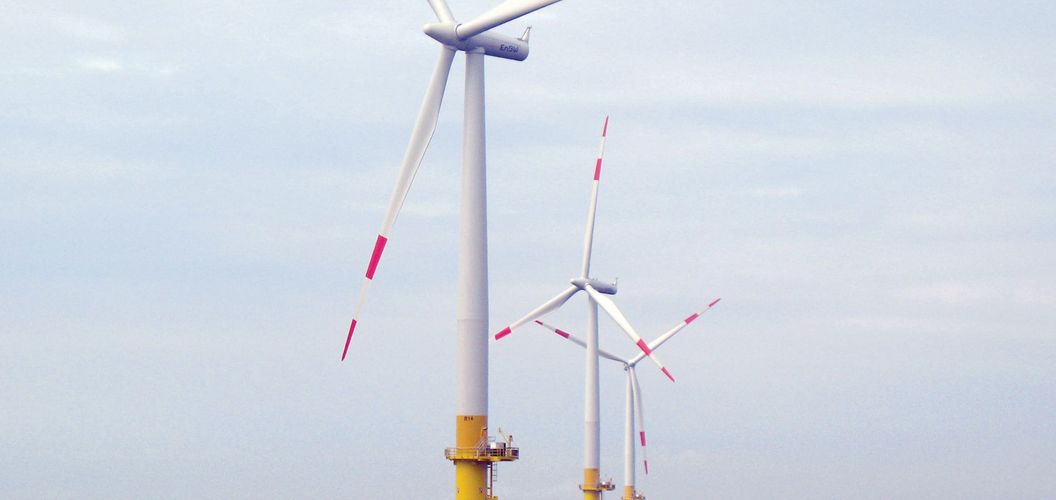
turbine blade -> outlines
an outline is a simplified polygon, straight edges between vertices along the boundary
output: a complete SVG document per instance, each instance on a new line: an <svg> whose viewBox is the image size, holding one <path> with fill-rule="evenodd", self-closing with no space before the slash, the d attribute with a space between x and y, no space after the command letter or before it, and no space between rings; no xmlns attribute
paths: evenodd
<svg viewBox="0 0 1056 500"><path fill-rule="evenodd" d="M655 350L668 340L702 315L706 313L716 304L722 299L718 298L707 305L704 309L689 316L670 330L659 337L649 344L651 349Z"/></svg>
<svg viewBox="0 0 1056 500"><path fill-rule="evenodd" d="M557 328L539 320L535 320L535 323L580 346L581 347L586 348L586 342L573 335L568 332ZM599 348L599 356L621 363L626 363L626 361L604 350Z"/></svg>
<svg viewBox="0 0 1056 500"><path fill-rule="evenodd" d="M456 32L460 40L464 40L483 32L561 0L507 0L487 12L468 22L457 26Z"/></svg>
<svg viewBox="0 0 1056 500"><path fill-rule="evenodd" d="M438 19L440 23L445 23L454 22L453 16L445 1L446 0L427 0Z"/></svg>
<svg viewBox="0 0 1056 500"><path fill-rule="evenodd" d="M599 149L594 171L591 199L589 206L587 223L584 239L581 278L588 278L590 263L594 231L600 176L609 117L606 116L604 123L600 141Z"/></svg>
<svg viewBox="0 0 1056 500"><path fill-rule="evenodd" d="M524 324L555 310L565 303L574 294L580 290L576 286L571 286L559 294L508 326L495 335L495 339L499 340L508 335L515 329Z"/></svg>
<svg viewBox="0 0 1056 500"><path fill-rule="evenodd" d="M449 73L455 50L442 45L439 58L423 101L397 177L397 181L371 255L349 329L341 359L345 359L351 339L354 333L367 292L373 279L393 226L406 197L414 177L427 149L436 126Z"/></svg>
<svg viewBox="0 0 1056 500"><path fill-rule="evenodd" d="M688 317L647 345L652 350L656 350L668 340L699 317L707 312L722 299L718 298L711 302L701 311L693 314ZM629 364L635 364L644 358L644 354L640 354L629 361Z"/></svg>
<svg viewBox="0 0 1056 500"><path fill-rule="evenodd" d="M548 324L539 320L533 321L544 328L549 330L562 337L582 347L586 348L586 343L582 340L575 336L565 331Z"/></svg>
<svg viewBox="0 0 1056 500"><path fill-rule="evenodd" d="M640 336L612 300L598 292L589 284L584 287L587 292L620 327L642 351L642 352L652 360L673 383L674 379L670 372L667 370Z"/></svg>
<svg viewBox="0 0 1056 500"><path fill-rule="evenodd" d="M631 379L632 385L632 394L635 405L636 418L638 425L644 468L646 474L648 474L648 461L646 451L646 440L644 414L644 409L641 392L634 368L632 365L628 370L628 375Z"/></svg>

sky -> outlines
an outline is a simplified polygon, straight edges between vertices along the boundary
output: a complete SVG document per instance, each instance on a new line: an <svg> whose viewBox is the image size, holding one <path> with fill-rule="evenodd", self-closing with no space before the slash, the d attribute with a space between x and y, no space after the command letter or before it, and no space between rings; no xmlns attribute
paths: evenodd
<svg viewBox="0 0 1056 500"><path fill-rule="evenodd" d="M534 25L527 61L487 60L490 311L494 331L560 291L577 272L598 136L604 117L610 117L592 268L596 278L620 281L616 300L638 330L650 339L717 297L723 301L657 352L678 379L673 385L647 363L639 368L649 436L650 473L638 485L651 498L1051 498L1056 492L1056 158L1056 7L1044 2L592 2L566 0L495 30L515 36ZM453 488L453 471L441 450L453 445L455 290L463 61L456 57L437 131L394 230L345 363L338 361L354 301L438 47L420 29L435 18L425 2L8 2L0 5L0 433L0 496L7 498L445 498ZM527 327L490 347L490 422L515 437L522 459L499 467L497 492L504 500L577 497L582 465L582 352L550 333ZM602 475L622 484L623 371L602 364ZM545 319L576 334L583 330L583 298ZM601 347L630 357L634 348L609 320L601 321ZM451 0L455 17L467 21L496 2Z"/></svg>

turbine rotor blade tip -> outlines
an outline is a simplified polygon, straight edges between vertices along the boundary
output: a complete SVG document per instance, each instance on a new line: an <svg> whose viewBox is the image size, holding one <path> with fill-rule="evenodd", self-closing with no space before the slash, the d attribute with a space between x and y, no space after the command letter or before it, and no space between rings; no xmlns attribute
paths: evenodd
<svg viewBox="0 0 1056 500"><path fill-rule="evenodd" d="M723 299L719 298L717 298L708 305L709 308L713 306Z"/></svg>
<svg viewBox="0 0 1056 500"><path fill-rule="evenodd" d="M675 380L673 376L671 374L666 368L662 368L662 372L673 382L675 382Z"/></svg>
<svg viewBox="0 0 1056 500"><path fill-rule="evenodd" d="M357 319L353 319L351 322L343 352L340 360L344 361L347 355L348 350L350 343L352 337L357 323Z"/></svg>

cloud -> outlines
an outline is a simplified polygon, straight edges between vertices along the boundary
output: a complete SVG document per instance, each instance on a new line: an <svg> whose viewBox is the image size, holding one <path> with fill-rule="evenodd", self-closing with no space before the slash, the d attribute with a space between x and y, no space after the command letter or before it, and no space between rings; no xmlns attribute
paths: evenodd
<svg viewBox="0 0 1056 500"><path fill-rule="evenodd" d="M781 199L796 198L802 195L802 191L799 187L793 186L767 186L753 189L749 191L750 196L755 198L770 199Z"/></svg>
<svg viewBox="0 0 1056 500"><path fill-rule="evenodd" d="M780 104L821 105L842 108L868 108L913 105L918 106L990 104L1027 101L1042 96L1043 92L1036 84L1015 74L993 70L975 61L950 60L941 54L919 55L890 56L874 55L852 60L811 58L763 64L727 61L697 63L695 68L669 68L665 71L645 72L636 83L644 87L665 87L664 98L716 104ZM685 78L686 74L706 76L702 78Z"/></svg>
<svg viewBox="0 0 1056 500"><path fill-rule="evenodd" d="M126 41L127 36L124 30L114 25L84 17L57 16L50 19L50 23L56 30L64 35L88 41L101 42L112 44L118 44Z"/></svg>
<svg viewBox="0 0 1056 500"><path fill-rule="evenodd" d="M113 73L122 71L124 67L122 63L116 59L110 58L88 58L77 61L77 64L79 68L90 71L105 73Z"/></svg>
<svg viewBox="0 0 1056 500"><path fill-rule="evenodd" d="M1019 305L1049 307L1056 306L1056 288L1042 283L1027 281L1007 280L963 281L948 281L924 284L908 288L905 292L905 296L912 299L936 304L967 307L1006 306L1011 303Z"/></svg>

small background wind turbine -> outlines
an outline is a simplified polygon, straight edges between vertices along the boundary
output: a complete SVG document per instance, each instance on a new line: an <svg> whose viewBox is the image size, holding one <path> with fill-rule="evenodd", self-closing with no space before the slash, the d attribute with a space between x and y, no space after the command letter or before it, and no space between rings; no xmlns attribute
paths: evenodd
<svg viewBox="0 0 1056 500"><path fill-rule="evenodd" d="M634 449L636 420L639 431L639 440L642 451L644 472L648 474L648 460L646 454L646 438L644 418L644 407L640 388L635 369L637 364L646 356L643 352L626 360L599 348L598 352L599 356L622 364L626 372L625 436L624 451L624 483L623 500L643 500L645 496L636 490L635 471L635 454ZM648 344L654 351L700 316L709 310L722 299L716 299L710 303L701 311L693 314ZM588 346L586 342L567 332L536 319L535 323L584 348Z"/></svg>
<svg viewBox="0 0 1056 500"><path fill-rule="evenodd" d="M590 265L599 188L609 119L605 117L596 160L593 171L593 183L583 244L581 272L579 277L572 279L569 286L556 296L534 309L496 334L495 339L499 340L511 334L514 329L558 309L580 290L588 294L586 351L585 356L584 421L584 461L583 482L580 486L584 493L584 499L598 499L603 491L610 490L612 486L600 480L600 391L598 371L598 335L597 322L599 305L620 327L642 352L642 357L649 357L670 380L675 380L612 300L605 295L615 294L617 290L616 283L608 283L589 277Z"/></svg>

